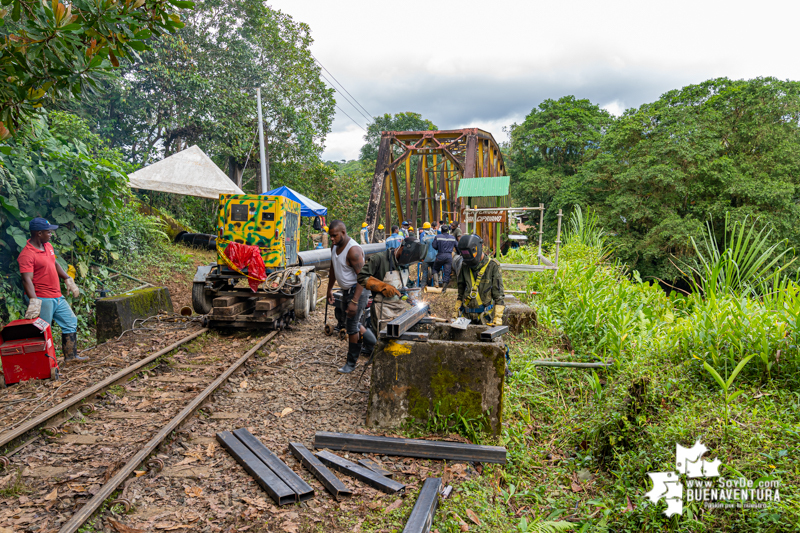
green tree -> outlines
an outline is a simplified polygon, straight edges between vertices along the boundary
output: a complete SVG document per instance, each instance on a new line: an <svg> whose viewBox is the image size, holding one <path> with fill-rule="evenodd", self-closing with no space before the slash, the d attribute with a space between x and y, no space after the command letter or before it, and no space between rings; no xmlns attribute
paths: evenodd
<svg viewBox="0 0 800 533"><path fill-rule="evenodd" d="M618 235L611 241L618 256L645 275L671 280L682 275L672 262L691 261L694 254L690 238L699 239L708 219L743 221L748 215L773 224L780 238L787 238L792 246L800 245L799 207L800 182L800 83L769 78L738 80L719 78L665 93L658 101L628 111L608 128L595 159L585 164L580 174L584 175L583 193L597 210L606 229Z"/></svg>
<svg viewBox="0 0 800 533"><path fill-rule="evenodd" d="M513 187L512 194L518 204L525 205L537 205L541 202L546 204L549 220L561 208L566 208L586 201L583 177L580 173L583 164L596 154L604 133L614 120L608 112L586 99L577 99L573 96L565 96L557 100L546 100L533 109L521 125L514 124L509 128L510 140L506 150Z"/></svg>
<svg viewBox="0 0 800 533"><path fill-rule="evenodd" d="M127 0L120 2L113 0L73 0L66 5L58 0L47 1L33 0L3 0L3 4L11 9L0 9L0 33L3 43L0 53L0 68L5 74L0 80L0 137L5 138L24 121L32 119L35 109L41 106L45 98L61 100L95 89L114 67L119 67L121 58L136 57L136 52L147 50L145 40L152 36L173 32L184 26L175 8L192 8L193 2L176 0Z"/></svg>
<svg viewBox="0 0 800 533"><path fill-rule="evenodd" d="M330 129L334 108L333 91L325 86L309 50L312 41L309 27L268 6L261 0L205 0L198 2L185 27L172 38L165 39L150 52L141 54L140 60L125 68L104 99L82 102L82 114L95 123L98 131L109 134L114 146L120 147L131 162L143 163L169 155L196 143L241 185L244 162L258 168L259 153L254 141L257 124L255 88L261 86L270 163L295 162L314 163L322 152L324 139Z"/></svg>
<svg viewBox="0 0 800 533"><path fill-rule="evenodd" d="M373 117L373 121L368 126L366 135L364 136L365 144L361 147L360 156L361 161L370 161L374 162L376 160L382 131L425 131L438 130L437 126L427 119L423 119L421 114L412 112L403 112L392 115L387 113L382 116Z"/></svg>

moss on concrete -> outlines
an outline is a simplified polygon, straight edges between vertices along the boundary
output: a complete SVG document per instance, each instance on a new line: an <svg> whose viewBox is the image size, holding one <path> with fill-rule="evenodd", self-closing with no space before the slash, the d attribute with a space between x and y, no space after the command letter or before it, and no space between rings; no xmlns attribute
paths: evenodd
<svg viewBox="0 0 800 533"><path fill-rule="evenodd" d="M164 287L147 287L118 295L96 300L96 335L98 343L119 335L124 331L132 328L135 320L150 317L162 312L173 312L173 307L168 289Z"/></svg>

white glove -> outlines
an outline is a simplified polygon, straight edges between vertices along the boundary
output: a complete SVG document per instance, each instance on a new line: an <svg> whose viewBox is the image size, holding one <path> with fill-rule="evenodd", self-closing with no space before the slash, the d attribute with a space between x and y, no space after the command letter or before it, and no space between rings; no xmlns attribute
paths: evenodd
<svg viewBox="0 0 800 533"><path fill-rule="evenodd" d="M66 288L71 293L74 298L78 298L80 295L80 291L73 278L72 277L68 277L65 282Z"/></svg>
<svg viewBox="0 0 800 533"><path fill-rule="evenodd" d="M41 312L42 302L39 298L33 298L29 300L29 304L24 317L26 319L35 319L39 317Z"/></svg>

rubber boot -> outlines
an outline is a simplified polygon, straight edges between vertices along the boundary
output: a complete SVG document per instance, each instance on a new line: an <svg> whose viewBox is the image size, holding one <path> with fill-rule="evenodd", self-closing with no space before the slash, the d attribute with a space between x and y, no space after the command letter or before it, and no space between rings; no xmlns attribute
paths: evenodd
<svg viewBox="0 0 800 533"><path fill-rule="evenodd" d="M361 354L365 355L368 357L371 355L377 341L377 340L373 332L369 329L365 329L365 331L362 336L362 345Z"/></svg>
<svg viewBox="0 0 800 533"><path fill-rule="evenodd" d="M355 369L361 349L361 343L349 343L349 345L346 364L342 367L338 369L339 373L349 374Z"/></svg>
<svg viewBox="0 0 800 533"><path fill-rule="evenodd" d="M77 356L77 333L68 333L66 334L62 334L62 351L66 363L83 362L90 360L86 357Z"/></svg>

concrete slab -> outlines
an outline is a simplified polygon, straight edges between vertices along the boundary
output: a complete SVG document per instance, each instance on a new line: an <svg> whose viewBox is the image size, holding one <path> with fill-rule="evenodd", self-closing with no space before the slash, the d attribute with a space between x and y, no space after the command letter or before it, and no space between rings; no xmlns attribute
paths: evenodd
<svg viewBox="0 0 800 533"><path fill-rule="evenodd" d="M160 312L173 313L173 306L167 287L148 287L96 300L96 319L97 323L96 332L97 343L101 343L109 339L118 337L122 332L132 328L134 320L141 319L156 315Z"/></svg>
<svg viewBox="0 0 800 533"><path fill-rule="evenodd" d="M491 342L477 341L486 326L468 326L467 330L457 330L445 325L436 325L431 328L427 342L380 340L377 346L373 365L366 424L370 427L397 427L410 418L425 422L434 412L443 417L460 415L493 434L499 434L502 420L503 387L505 374L505 347L501 337Z"/></svg>

